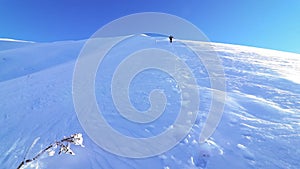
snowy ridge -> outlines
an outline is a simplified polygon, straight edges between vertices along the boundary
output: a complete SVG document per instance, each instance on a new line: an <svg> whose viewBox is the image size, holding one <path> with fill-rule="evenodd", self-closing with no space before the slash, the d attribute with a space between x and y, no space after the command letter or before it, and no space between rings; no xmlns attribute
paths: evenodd
<svg viewBox="0 0 300 169"><path fill-rule="evenodd" d="M13 42L23 42L30 43L34 43L36 42L30 41L20 40L8 38L0 38L0 41Z"/></svg>
<svg viewBox="0 0 300 169"><path fill-rule="evenodd" d="M242 46L216 43L207 43L191 41L182 41L195 46L204 53L217 52L223 63L226 75L227 95L226 105L222 119L216 131L206 143L202 144L198 142L199 135L205 119L211 97L210 93L209 80L202 66L196 62L191 67L195 72L199 72L199 87L203 103L196 123L187 137L171 150L156 157L141 159L130 159L117 156L107 152L97 146L85 133L78 121L73 107L72 94L72 78L75 61L85 41L66 41L64 42L46 43L27 46L0 51L0 154L0 168L7 169L16 168L23 159L27 149L35 142L27 156L31 158L38 152L54 141L77 132L83 133L85 148L74 147L75 156L64 155L49 157L43 157L28 168L46 168L80 169L84 168L125 169L155 168L170 169L214 169L283 168L296 169L300 168L299 162L300 132L300 86L299 75L300 55L296 54ZM157 40L156 37L135 35L115 48L116 53L110 53L112 57L117 57L128 49L121 48L125 43L134 46L152 45L160 48L173 50L189 63L194 61L189 52L181 45L180 40L175 40L171 46L167 38ZM146 82L143 76L136 80L135 92L131 97L134 104L146 107L148 102L147 98L140 96L147 85L137 83ZM108 119L121 131L132 132L129 128L123 126L116 116ZM146 132L155 132L156 128L162 129L167 127L170 122L166 122L147 128ZM172 80L166 79L163 87L170 88L174 93L179 92ZM107 93L103 92L101 87L95 91L104 97ZM205 51L205 44L213 47L214 51ZM177 103L177 100L171 99L169 103ZM111 140L112 144L117 144L117 140ZM142 137L144 133L134 133ZM158 81L156 75L153 81Z"/></svg>

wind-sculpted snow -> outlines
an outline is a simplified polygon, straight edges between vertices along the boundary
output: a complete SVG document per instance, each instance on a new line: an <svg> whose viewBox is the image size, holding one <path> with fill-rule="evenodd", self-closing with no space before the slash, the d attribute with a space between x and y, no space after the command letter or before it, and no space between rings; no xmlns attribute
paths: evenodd
<svg viewBox="0 0 300 169"><path fill-rule="evenodd" d="M209 169L274 168L296 169L300 168L299 160L300 152L300 83L299 79L300 69L300 55L289 53L249 47L225 44L175 40L171 45L166 38L135 35L130 39L130 43L141 46L147 43L159 48L172 51L184 59L196 75L198 86L193 86L200 90L200 109L196 122L187 137L172 149L158 156L143 159L125 158L111 154L98 147L85 133L79 123L73 106L72 95L72 80L75 61L85 41L71 41L39 44L37 43L9 49L0 51L0 168L7 169L16 168L23 159L32 142L36 142L25 158L31 158L54 141L75 133L83 133L85 148L74 147L75 156L62 155L50 157L45 155L28 167L37 168L69 168L138 169L143 168L182 169L205 168ZM163 118L159 122L142 129L134 125L124 126L123 120L116 115L107 113L105 116L109 124L114 125L116 130L125 134L136 137L147 137L161 132L173 122L178 110L177 104L180 91L176 85L176 81L164 73L152 70L139 75L132 81L130 97L132 104L138 109L143 110L149 108L148 92L154 88L166 91L168 99L167 108L169 114ZM204 54L208 55L212 52L217 52L223 63L225 71L227 91L226 106L220 124L211 138L204 143L199 144L199 136L205 120L211 99L211 92L209 78L204 66L199 62L193 60L193 53L184 47L180 41L194 46ZM113 110L113 104L104 98L108 93L106 86L108 75L104 74L96 82L96 91L99 104L102 109L108 111ZM111 55L117 59L107 60L111 64L116 64L119 56L134 49L121 48L128 42L124 41L112 51ZM205 51L207 45L213 46L214 51ZM107 70L112 69L109 64L105 65ZM139 131L132 133L131 127L136 127L134 131ZM112 145L119 140L111 140Z"/></svg>

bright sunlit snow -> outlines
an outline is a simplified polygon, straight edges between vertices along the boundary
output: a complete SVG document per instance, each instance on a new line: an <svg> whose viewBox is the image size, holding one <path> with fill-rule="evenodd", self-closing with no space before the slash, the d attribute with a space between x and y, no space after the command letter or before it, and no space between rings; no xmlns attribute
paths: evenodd
<svg viewBox="0 0 300 169"><path fill-rule="evenodd" d="M51 156L46 155L31 164L26 168L63 169L101 168L106 169L197 169L249 169L257 168L274 169L278 168L293 169L300 168L299 158L300 154L300 55L296 54L251 47L214 43L205 43L193 41L187 41L175 39L172 44L164 37L152 37L144 35L135 35L112 49L96 80L96 94L99 106L105 112L104 116L109 124L118 131L132 137L147 137L155 135L161 132L172 124L178 112L180 102L179 97L180 91L176 85L176 81L166 74L155 70L150 70L138 75L133 79L130 90L130 98L133 105L140 110L146 110L149 106L148 94L152 89L159 88L166 92L168 100L165 114L159 121L143 128L132 124L125 125L124 119L117 117L117 113L109 113L114 111L113 105L108 97L110 76L105 72L110 72L128 53L141 48L150 46L171 51L187 62L195 75L199 86L201 104L197 120L189 135L171 150L158 156L144 159L133 159L120 157L105 151L96 145L85 133L79 123L73 106L72 93L72 81L74 67L78 54L86 41L67 41L48 43L34 43L23 41L0 40L0 169L12 169L17 167L24 157L31 158L54 141L58 140L75 133L83 133L84 147L76 146L72 149L76 155L72 156L64 154ZM204 66L195 58L194 53L184 47L183 42L194 46L204 54L208 54L214 51L204 51L206 45L210 45L217 52L223 63L226 77L227 95L223 117L216 131L208 141L202 144L198 142L200 131L205 121L211 98L209 78ZM111 144L117 144L118 140L111 140Z"/></svg>

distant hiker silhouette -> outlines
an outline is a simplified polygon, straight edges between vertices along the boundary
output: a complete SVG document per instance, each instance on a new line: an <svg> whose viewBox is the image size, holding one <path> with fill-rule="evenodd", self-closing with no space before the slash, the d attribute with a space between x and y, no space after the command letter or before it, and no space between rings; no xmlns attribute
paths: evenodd
<svg viewBox="0 0 300 169"><path fill-rule="evenodd" d="M172 43L174 37L171 35L169 37L170 43Z"/></svg>

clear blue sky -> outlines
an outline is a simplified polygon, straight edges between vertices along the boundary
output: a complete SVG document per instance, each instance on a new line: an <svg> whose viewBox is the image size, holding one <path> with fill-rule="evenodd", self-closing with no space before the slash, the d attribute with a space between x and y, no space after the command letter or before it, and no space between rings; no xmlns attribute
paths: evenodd
<svg viewBox="0 0 300 169"><path fill-rule="evenodd" d="M0 0L0 37L28 40L42 42L85 39L90 37L95 31L105 24L122 16L138 12L163 12L173 14L188 20L197 26L208 36L211 41L246 45L300 53L300 0L100 0L96 1L82 0Z"/></svg>

